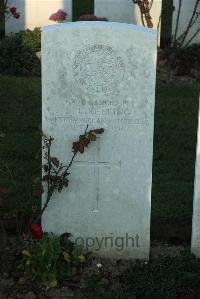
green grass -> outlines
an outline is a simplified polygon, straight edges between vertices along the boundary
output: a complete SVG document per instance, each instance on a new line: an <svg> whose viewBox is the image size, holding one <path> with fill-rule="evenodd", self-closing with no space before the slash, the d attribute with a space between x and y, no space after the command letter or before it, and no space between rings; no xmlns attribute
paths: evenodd
<svg viewBox="0 0 200 299"><path fill-rule="evenodd" d="M110 299L161 299L190 298L189 294L195 294L195 291L198 291L200 283L200 259L197 259L187 251L181 253L180 257L162 257L155 260L150 260L149 264L143 265L139 264L129 269L123 273L119 279L112 279L112 272L109 285L110 286L102 288L99 282L102 281L93 275L88 282L88 290L87 294L84 294L83 298ZM199 297L196 292L196 296L191 298L200 298Z"/></svg>
<svg viewBox="0 0 200 299"><path fill-rule="evenodd" d="M41 90L40 79L31 78L7 77L0 76L0 157L0 186L7 187L9 190L9 195L5 205L6 211L12 208L16 209L20 208L28 210L34 205L38 205L35 199L31 199L32 182L33 178L40 175L40 147L41 143L39 127L41 123Z"/></svg>
<svg viewBox="0 0 200 299"><path fill-rule="evenodd" d="M198 109L198 94L200 89L200 85L190 85L161 84L157 85L155 116L154 154L153 175L152 204L152 221L173 222L185 222L191 222L193 193L194 173L196 144Z"/></svg>
<svg viewBox="0 0 200 299"><path fill-rule="evenodd" d="M191 222L195 157L198 104L198 94L200 86L196 85L158 84L156 95L155 124L154 151L153 179L152 202L152 222L170 222L183 223ZM30 209L32 205L38 204L38 199L30 199L32 181L36 176L40 176L40 152L41 138L39 128L41 124L41 83L39 78L25 78L0 76L0 136L5 136L0 138L0 186L6 186L11 190L6 205L6 209L17 208L19 203L27 209Z"/></svg>

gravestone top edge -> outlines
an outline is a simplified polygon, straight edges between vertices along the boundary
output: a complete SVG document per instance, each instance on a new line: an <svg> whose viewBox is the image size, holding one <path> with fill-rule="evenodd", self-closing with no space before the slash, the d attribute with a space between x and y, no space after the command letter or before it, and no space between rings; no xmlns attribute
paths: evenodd
<svg viewBox="0 0 200 299"><path fill-rule="evenodd" d="M104 28L123 29L127 29L132 30L138 32L142 32L150 34L156 36L157 34L157 30L155 29L150 28L146 28L142 26L132 24L115 22L95 21L78 21L76 22L71 22L61 23L53 25L44 26L42 29L42 32L46 32L50 31L67 29L80 28L88 28L86 27L93 28Z"/></svg>

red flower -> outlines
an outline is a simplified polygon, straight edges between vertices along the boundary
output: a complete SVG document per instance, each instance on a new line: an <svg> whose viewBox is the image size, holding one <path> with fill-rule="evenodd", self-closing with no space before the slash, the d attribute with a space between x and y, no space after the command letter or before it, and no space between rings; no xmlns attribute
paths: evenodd
<svg viewBox="0 0 200 299"><path fill-rule="evenodd" d="M11 6L10 11L13 15L15 14L17 10L16 7L12 7Z"/></svg>
<svg viewBox="0 0 200 299"><path fill-rule="evenodd" d="M31 227L31 231L32 235L36 238L34 239L41 239L43 235L42 227L40 225L36 224L32 224Z"/></svg>

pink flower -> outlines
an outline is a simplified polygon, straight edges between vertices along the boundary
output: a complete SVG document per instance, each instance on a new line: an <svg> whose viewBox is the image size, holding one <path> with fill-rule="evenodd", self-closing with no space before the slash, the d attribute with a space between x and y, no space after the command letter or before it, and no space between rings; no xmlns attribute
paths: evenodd
<svg viewBox="0 0 200 299"><path fill-rule="evenodd" d="M57 12L52 14L49 18L49 20L56 22L61 22L65 20L68 14L64 11L61 9L60 8Z"/></svg>

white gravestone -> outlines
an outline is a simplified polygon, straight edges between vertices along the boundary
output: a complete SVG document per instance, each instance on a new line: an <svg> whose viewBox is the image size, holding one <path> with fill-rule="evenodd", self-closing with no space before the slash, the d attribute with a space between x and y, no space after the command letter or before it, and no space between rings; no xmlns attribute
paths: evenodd
<svg viewBox="0 0 200 299"><path fill-rule="evenodd" d="M104 128L105 132L99 136L98 140L89 145L84 154L79 154L70 171L70 182L69 187L60 193L55 193L53 198L43 216L42 223L44 230L58 234L66 232L72 233L74 241L88 250L96 253L103 257L148 259L150 243L150 221L153 139L154 118L156 43L156 31L129 24L102 22L76 22L45 27L42 33L42 79L43 101L42 107L43 121L43 131L54 138L53 155L63 162L68 163L72 155L72 142L77 140L88 124L89 129Z"/></svg>
<svg viewBox="0 0 200 299"><path fill-rule="evenodd" d="M196 157L195 177L194 190L193 213L192 230L192 236L191 251L198 257L200 257L200 107L199 109L198 128L197 140Z"/></svg>

